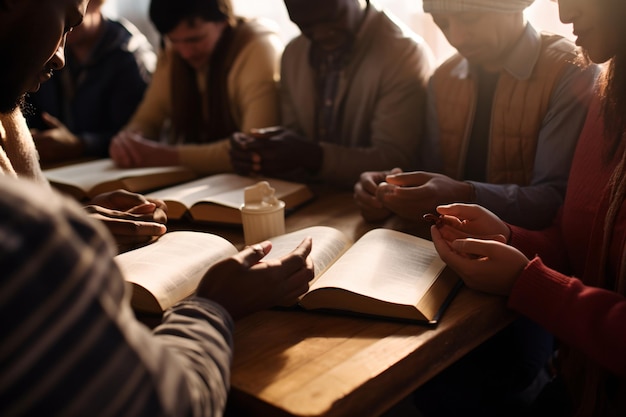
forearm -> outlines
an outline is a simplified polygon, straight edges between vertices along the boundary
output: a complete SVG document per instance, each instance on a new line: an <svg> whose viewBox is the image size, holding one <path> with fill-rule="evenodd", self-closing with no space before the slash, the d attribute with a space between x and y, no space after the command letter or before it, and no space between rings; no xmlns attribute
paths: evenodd
<svg viewBox="0 0 626 417"><path fill-rule="evenodd" d="M232 319L221 306L201 298L193 298L175 306L166 312L162 323L154 330L154 334L167 352L164 357L166 361L156 369L160 401L167 409L174 410L173 414L183 414L191 410L184 409L188 406L208 416L221 415L225 406L230 383L230 368L232 360L233 344L232 338L233 324ZM175 379L180 383L174 384Z"/></svg>
<svg viewBox="0 0 626 417"><path fill-rule="evenodd" d="M623 324L626 320L626 299L614 292L583 285L581 281L559 273L546 267L537 257L527 266L518 279L509 298L509 307L527 316L544 327L565 343L583 352L610 372L622 377L626 376L626 334L623 330Z"/></svg>
<svg viewBox="0 0 626 417"><path fill-rule="evenodd" d="M494 184L471 182L474 186L475 196L474 202L487 208L508 223L531 229L541 229L550 225L563 201L565 183L545 184L525 186L520 186L512 184Z"/></svg>
<svg viewBox="0 0 626 417"><path fill-rule="evenodd" d="M200 175L207 175L226 172L232 172L233 168L230 159L229 152L230 146L228 140L224 139L213 143L205 144L187 144L178 146L179 158L181 164L188 167Z"/></svg>
<svg viewBox="0 0 626 417"><path fill-rule="evenodd" d="M164 122L171 115L170 76L171 78L169 62L165 53L160 56L159 64L143 97L125 129L141 131L146 138L155 140L159 139Z"/></svg>

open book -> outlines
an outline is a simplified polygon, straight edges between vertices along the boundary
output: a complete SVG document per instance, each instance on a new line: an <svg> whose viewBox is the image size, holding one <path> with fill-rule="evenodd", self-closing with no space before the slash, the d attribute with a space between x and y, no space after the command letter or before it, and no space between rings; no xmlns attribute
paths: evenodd
<svg viewBox="0 0 626 417"><path fill-rule="evenodd" d="M239 209L244 201L244 188L255 184L260 181L268 181L271 187L275 189L275 196L280 200L284 201L286 210L292 209L311 199L314 193L304 184L275 179L245 177L230 173L214 175L164 189L148 194L149 197L157 198L165 201L168 207L168 218L176 220L188 216L194 221L216 223L242 224L241 215Z"/></svg>
<svg viewBox="0 0 626 417"><path fill-rule="evenodd" d="M123 189L134 192L144 192L195 179L196 175L187 168L180 166L150 167L142 168L118 168L111 159L106 158L74 164L52 169L44 170L44 174L53 186L61 191L71 195L80 200L89 199L101 193L119 189Z"/></svg>
<svg viewBox="0 0 626 417"><path fill-rule="evenodd" d="M392 230L378 229L370 231L353 244L343 233L331 227L315 226L272 238L273 249L265 259L277 258L290 252L306 235L313 238L312 254L316 275L310 286L309 292L302 297L299 303L304 309L319 309L435 324L460 285L460 279L445 268L431 241ZM238 249L222 238L205 232L169 232L153 244L115 256L125 278L134 285L132 301L133 307L138 310L159 313L178 301L194 293L198 283L210 265L218 260L236 253Z"/></svg>

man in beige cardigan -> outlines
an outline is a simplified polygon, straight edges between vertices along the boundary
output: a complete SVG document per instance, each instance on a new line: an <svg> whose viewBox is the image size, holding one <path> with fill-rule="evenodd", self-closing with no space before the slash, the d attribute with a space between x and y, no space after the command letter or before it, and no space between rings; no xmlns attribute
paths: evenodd
<svg viewBox="0 0 626 417"><path fill-rule="evenodd" d="M235 131L249 132L253 128L276 124L278 120L278 96L277 81L282 42L273 28L257 19L248 20L236 17L230 0L151 0L150 18L165 40L155 72L142 102L126 127L113 140L109 149L111 158L121 167L167 165L185 165L199 174L210 174L232 170L228 155L229 148L228 137Z"/></svg>

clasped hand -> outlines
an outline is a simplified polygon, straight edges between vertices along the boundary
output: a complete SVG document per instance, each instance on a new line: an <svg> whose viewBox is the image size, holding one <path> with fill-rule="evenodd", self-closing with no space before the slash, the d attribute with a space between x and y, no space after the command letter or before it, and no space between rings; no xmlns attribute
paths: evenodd
<svg viewBox="0 0 626 417"><path fill-rule="evenodd" d="M506 244L510 237L510 230L507 225L491 212L477 205L467 204L453 204L437 207L437 212L442 215L443 225L431 227L431 235L437 251L446 264L458 273L468 287L488 293L503 295L508 295L521 272L529 262L525 255L513 247Z"/></svg>
<svg viewBox="0 0 626 417"><path fill-rule="evenodd" d="M461 201L469 202L473 198L472 186L466 182L454 180L444 175L420 171L403 173L398 167L388 172L366 172L361 175L360 180L355 186L355 199L361 210L363 217L369 221L381 220L392 213L410 220L419 220L424 213L433 212L438 205Z"/></svg>
<svg viewBox="0 0 626 417"><path fill-rule="evenodd" d="M109 155L116 165L122 168L179 165L180 161L178 153L175 147L144 138L141 133L130 131L122 131L112 138L109 148Z"/></svg>
<svg viewBox="0 0 626 417"><path fill-rule="evenodd" d="M235 171L242 175L261 174L259 175L278 177L284 176L303 168L310 172L317 172L321 163L321 150L318 144L306 140L291 130L284 129L278 133L270 137L261 138L239 132L233 134L230 139L230 157Z"/></svg>
<svg viewBox="0 0 626 417"><path fill-rule="evenodd" d="M167 207L163 201L155 199L150 199L138 194L122 190L101 194L92 199L85 208L91 217L103 222L114 237L120 250L124 251L139 245L147 243L166 232Z"/></svg>

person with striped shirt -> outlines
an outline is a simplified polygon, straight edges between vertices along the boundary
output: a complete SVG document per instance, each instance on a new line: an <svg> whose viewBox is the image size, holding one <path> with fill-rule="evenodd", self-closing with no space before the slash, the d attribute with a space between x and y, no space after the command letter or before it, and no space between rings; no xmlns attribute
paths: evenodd
<svg viewBox="0 0 626 417"><path fill-rule="evenodd" d="M113 258L116 252L112 236L103 223L91 217L75 202L53 191L41 177L32 139L24 129L18 106L26 91L35 91L40 83L49 78L51 68L62 68L65 34L82 21L88 0L3 0L0 4L0 55L4 58L0 70L0 286L0 416L214 416L223 414L229 387L230 365L233 352L233 321L250 313L274 305L292 304L306 291L313 272L310 259L311 239L307 237L292 253L279 260L265 263L260 260L271 248L270 241L254 245L208 269L195 294L165 312L161 324L151 331L136 319L130 307L128 288ZM16 163L8 156L20 155Z"/></svg>

